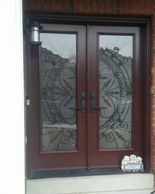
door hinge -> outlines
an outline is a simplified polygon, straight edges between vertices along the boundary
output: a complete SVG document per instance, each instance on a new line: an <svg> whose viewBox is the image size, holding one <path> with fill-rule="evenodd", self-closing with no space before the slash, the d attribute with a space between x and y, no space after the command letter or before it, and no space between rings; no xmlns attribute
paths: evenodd
<svg viewBox="0 0 155 194"><path fill-rule="evenodd" d="M27 143L27 136L25 136L25 146Z"/></svg>
<svg viewBox="0 0 155 194"><path fill-rule="evenodd" d="M26 105L29 106L30 106L30 104L31 102L29 97L26 97Z"/></svg>

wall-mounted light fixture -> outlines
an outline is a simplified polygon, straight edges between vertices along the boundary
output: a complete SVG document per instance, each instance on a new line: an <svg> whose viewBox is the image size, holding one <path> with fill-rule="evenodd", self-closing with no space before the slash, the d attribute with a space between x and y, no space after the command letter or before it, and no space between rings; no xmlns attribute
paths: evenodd
<svg viewBox="0 0 155 194"><path fill-rule="evenodd" d="M40 45L41 44L40 39L40 29L42 28L38 22L36 21L35 21L31 24L30 29L30 40L31 44L38 45Z"/></svg>

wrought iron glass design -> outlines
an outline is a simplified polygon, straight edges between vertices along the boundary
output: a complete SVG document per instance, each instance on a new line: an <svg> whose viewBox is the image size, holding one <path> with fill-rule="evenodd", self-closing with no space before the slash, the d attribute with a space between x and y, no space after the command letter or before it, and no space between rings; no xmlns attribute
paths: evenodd
<svg viewBox="0 0 155 194"><path fill-rule="evenodd" d="M100 136L100 149L127 149L132 147L132 75L133 53L133 36L119 35L99 35L99 51L98 55L99 59L98 58L99 68L99 98L100 114L99 118Z"/></svg>
<svg viewBox="0 0 155 194"><path fill-rule="evenodd" d="M40 78L41 104L42 126L42 133L41 137L42 143L42 152L50 152L67 151L71 151L76 150L76 132L77 134L76 114L75 110L76 104L76 34L54 33L41 33L40 37L42 44L40 51Z"/></svg>

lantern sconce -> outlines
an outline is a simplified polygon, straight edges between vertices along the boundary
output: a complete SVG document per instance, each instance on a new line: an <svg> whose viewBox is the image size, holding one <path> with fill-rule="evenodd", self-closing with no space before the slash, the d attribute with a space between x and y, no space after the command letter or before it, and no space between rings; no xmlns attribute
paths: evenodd
<svg viewBox="0 0 155 194"><path fill-rule="evenodd" d="M38 22L36 21L35 21L31 24L30 29L30 43L34 45L41 45L40 38L40 29L42 29L42 28Z"/></svg>

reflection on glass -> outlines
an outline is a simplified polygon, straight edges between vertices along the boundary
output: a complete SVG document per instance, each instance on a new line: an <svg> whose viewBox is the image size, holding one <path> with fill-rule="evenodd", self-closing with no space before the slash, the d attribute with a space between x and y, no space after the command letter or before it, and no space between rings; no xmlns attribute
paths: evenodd
<svg viewBox="0 0 155 194"><path fill-rule="evenodd" d="M133 36L117 35L99 35L99 70L100 79L99 80L99 86L100 94L99 92L100 100L99 98L100 114L99 120L100 130L100 149L124 149L132 147L132 74L133 52Z"/></svg>
<svg viewBox="0 0 155 194"><path fill-rule="evenodd" d="M76 121L76 114L75 110L76 104L76 34L48 33L41 33L40 38L41 38L42 46L40 50L40 75L41 97L41 104L42 126L42 152L46 152L69 151L76 150L76 132L77 128Z"/></svg>

